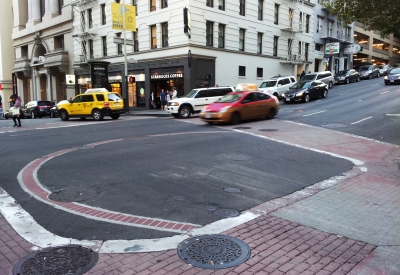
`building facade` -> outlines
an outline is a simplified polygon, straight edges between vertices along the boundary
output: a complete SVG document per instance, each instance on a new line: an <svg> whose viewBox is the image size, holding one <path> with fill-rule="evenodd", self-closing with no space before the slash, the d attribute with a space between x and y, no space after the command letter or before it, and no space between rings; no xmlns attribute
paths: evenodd
<svg viewBox="0 0 400 275"><path fill-rule="evenodd" d="M52 100L56 102L68 98L66 86L66 75L73 74L73 55L72 30L73 22L71 5L69 0L13 0L14 24L12 32L12 37L14 48L14 61L13 72L16 77L16 86L19 94L22 98L24 104L32 100ZM75 94L75 89L70 89L70 95Z"/></svg>
<svg viewBox="0 0 400 275"><path fill-rule="evenodd" d="M361 23L357 22L355 24L354 38L355 42L363 49L354 56L354 67L357 67L366 62L375 64L380 65L384 65L388 64L392 66L400 66L400 33L391 34L387 37L381 37L380 32L376 31L366 31Z"/></svg>
<svg viewBox="0 0 400 275"><path fill-rule="evenodd" d="M302 70L308 70L312 66L314 47L313 43L314 15L314 1L284 0L269 1L257 0L206 0L202 1L152 0L125 0L125 3L136 6L136 32L125 32L126 38L131 40L126 51L128 63L126 76L124 62L124 46L113 41L124 36L123 32L112 29L111 16L111 3L124 1L98 0L77 0L72 2L74 18L73 28L74 62L74 72L77 83L76 94L96 85L92 83L91 72L94 62L108 62L108 88L120 93L127 100L129 108L149 108L150 93L154 92L157 98L161 89L170 90L174 85L180 95L186 94L193 88L211 86L234 86L243 82L260 84L263 80L279 74L286 75L299 75ZM190 13L190 39L184 32L184 22L183 11L186 6ZM124 82L127 78L132 79L128 83Z"/></svg>
<svg viewBox="0 0 400 275"><path fill-rule="evenodd" d="M0 98L1 96L0 104L7 110L9 107L9 100L13 92L13 77L12 72L14 57L13 45L10 39L13 27L12 1L5 1L2 4L2 11L3 9L2 17L3 21L0 25Z"/></svg>
<svg viewBox="0 0 400 275"><path fill-rule="evenodd" d="M313 70L316 72L321 71L330 71L334 74L341 70L353 68L353 54L349 53L344 49L348 46L353 45L354 41L353 37L354 33L354 24L345 25L338 21L322 4L322 0L317 0L314 15L314 25L315 57Z"/></svg>

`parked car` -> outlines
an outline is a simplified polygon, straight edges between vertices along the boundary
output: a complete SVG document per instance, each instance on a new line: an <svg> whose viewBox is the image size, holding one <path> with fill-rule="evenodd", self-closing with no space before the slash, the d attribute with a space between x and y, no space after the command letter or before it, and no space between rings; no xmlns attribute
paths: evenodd
<svg viewBox="0 0 400 275"><path fill-rule="evenodd" d="M390 70L392 67L389 65L380 65L379 68L380 68L379 72L380 70L380 75L387 75Z"/></svg>
<svg viewBox="0 0 400 275"><path fill-rule="evenodd" d="M335 79L330 71L322 71L324 72L309 73L303 76L300 80L300 82L307 82L311 81L318 80L326 84L328 88L328 89L332 88L335 83Z"/></svg>
<svg viewBox="0 0 400 275"><path fill-rule="evenodd" d="M109 116L113 119L118 119L120 116L120 114L125 112L124 101L122 98L111 92L105 89L104 90L94 89L89 89L83 94L79 94L73 99L66 102L58 103L57 106L59 115L62 121L67 121L71 117L78 117L82 119L86 119L88 117L93 117L93 119L99 121L103 120L104 116Z"/></svg>
<svg viewBox="0 0 400 275"><path fill-rule="evenodd" d="M190 118L191 114L200 112L204 106L214 102L223 96L236 90L232 87L213 87L211 88L199 88L191 90L188 94L183 97L171 100L167 102L166 111L176 118Z"/></svg>
<svg viewBox="0 0 400 275"><path fill-rule="evenodd" d="M237 124L244 120L258 118L264 118L273 119L278 112L279 108L279 101L276 97L257 91L242 91L240 92L233 92L226 95L216 101L215 102L204 107L200 113L200 118L208 123L212 123L216 122L220 123L224 123L228 122L232 124Z"/></svg>
<svg viewBox="0 0 400 275"><path fill-rule="evenodd" d="M59 102L54 106L50 109L50 117L52 118L54 118L58 117L58 109L57 105L60 104L62 104L70 101L66 100L63 100Z"/></svg>
<svg viewBox="0 0 400 275"><path fill-rule="evenodd" d="M258 90L268 94L273 95L278 98L282 98L282 93L295 83L297 82L295 77L293 76L284 76L278 75L262 82L259 87Z"/></svg>
<svg viewBox="0 0 400 275"><path fill-rule="evenodd" d="M302 101L306 103L312 99L319 98L326 98L328 95L328 88L326 84L320 81L316 80L315 81L299 82L295 84L286 92L284 94L283 103L290 103L295 102Z"/></svg>
<svg viewBox="0 0 400 275"><path fill-rule="evenodd" d="M344 70L340 71L335 75L335 79L336 83L345 83L347 84L351 82L358 82L360 81L360 77L358 72L356 70L352 69L348 70Z"/></svg>
<svg viewBox="0 0 400 275"><path fill-rule="evenodd" d="M21 109L25 117L35 118L39 117L40 118L46 116L50 116L50 109L54 106L53 102L49 101L30 101L23 107Z"/></svg>
<svg viewBox="0 0 400 275"><path fill-rule="evenodd" d="M377 65L364 65L359 67L359 72L361 80L362 79L371 79L374 77L380 77L380 73L379 68Z"/></svg>
<svg viewBox="0 0 400 275"><path fill-rule="evenodd" d="M384 81L385 85L393 84L397 84L400 83L400 68L395 68L391 69L387 76L384 77Z"/></svg>

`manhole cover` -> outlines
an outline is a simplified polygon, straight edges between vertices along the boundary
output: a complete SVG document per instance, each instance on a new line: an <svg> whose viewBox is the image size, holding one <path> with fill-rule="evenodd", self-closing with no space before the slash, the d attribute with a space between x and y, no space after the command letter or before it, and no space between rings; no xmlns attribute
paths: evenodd
<svg viewBox="0 0 400 275"><path fill-rule="evenodd" d="M64 202L78 202L87 200L93 198L97 196L101 193L100 189L96 188L91 188L71 187L73 188L68 188L53 192L49 196L50 199L55 201Z"/></svg>
<svg viewBox="0 0 400 275"><path fill-rule="evenodd" d="M261 129L258 131L265 132L270 132L279 131L276 129Z"/></svg>
<svg viewBox="0 0 400 275"><path fill-rule="evenodd" d="M251 253L248 245L240 240L229 236L219 235L206 235L202 236L187 239L178 246L177 252L180 259L187 263L196 267L211 269L220 269L229 268L240 264L249 259Z"/></svg>
<svg viewBox="0 0 400 275"><path fill-rule="evenodd" d="M219 209L214 212L215 215L220 217L223 218L227 218L239 216L239 211L232 209Z"/></svg>
<svg viewBox="0 0 400 275"><path fill-rule="evenodd" d="M229 153L224 153L220 154L220 158L221 157L237 161L241 161L250 160L251 158L250 156L239 153L236 153L233 152Z"/></svg>
<svg viewBox="0 0 400 275"><path fill-rule="evenodd" d="M207 207L206 205L206 210L210 212L212 212L218 209L218 207L213 205L208 205Z"/></svg>
<svg viewBox="0 0 400 275"><path fill-rule="evenodd" d="M252 127L235 127L232 129L252 129Z"/></svg>
<svg viewBox="0 0 400 275"><path fill-rule="evenodd" d="M90 270L96 263L98 259L98 254L91 249L82 247L78 245L69 245L67 246L46 248L40 251L29 254L17 262L13 269L13 275L37 275L41 274L56 275L78 275L83 274Z"/></svg>
<svg viewBox="0 0 400 275"><path fill-rule="evenodd" d="M176 196L172 197L172 199L178 201L182 201L186 199L186 197L184 196Z"/></svg>
<svg viewBox="0 0 400 275"><path fill-rule="evenodd" d="M237 193L242 191L238 188L226 187L228 188L224 188L224 191L231 193Z"/></svg>
<svg viewBox="0 0 400 275"><path fill-rule="evenodd" d="M344 124L336 123L332 123L330 124L323 124L320 126L327 128L335 128L346 127L346 125Z"/></svg>

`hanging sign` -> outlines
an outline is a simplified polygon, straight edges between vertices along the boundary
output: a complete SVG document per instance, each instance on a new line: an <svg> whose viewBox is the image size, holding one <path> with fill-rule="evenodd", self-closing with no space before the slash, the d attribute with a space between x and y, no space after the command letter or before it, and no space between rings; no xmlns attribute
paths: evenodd
<svg viewBox="0 0 400 275"><path fill-rule="evenodd" d="M125 4L125 5L117 3L111 3L112 21L112 29L117 30L124 30L123 22L124 20L124 15L125 17L125 30L128 31L136 32L136 7L132 5Z"/></svg>

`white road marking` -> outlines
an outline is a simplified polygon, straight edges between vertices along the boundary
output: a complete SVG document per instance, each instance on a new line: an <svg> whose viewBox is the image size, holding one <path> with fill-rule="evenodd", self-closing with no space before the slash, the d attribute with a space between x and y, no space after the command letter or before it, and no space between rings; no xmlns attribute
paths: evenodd
<svg viewBox="0 0 400 275"><path fill-rule="evenodd" d="M390 91L388 91L380 93L381 95L384 94L388 93Z"/></svg>
<svg viewBox="0 0 400 275"><path fill-rule="evenodd" d="M363 100L358 100L359 102Z"/></svg>
<svg viewBox="0 0 400 275"><path fill-rule="evenodd" d="M381 84L373 84L375 85L370 85L373 86L379 86Z"/></svg>
<svg viewBox="0 0 400 275"><path fill-rule="evenodd" d="M372 117L365 118L361 120L351 123L352 124L356 124L369 119L373 117L371 116Z"/></svg>
<svg viewBox="0 0 400 275"><path fill-rule="evenodd" d="M346 93L338 94L341 95L345 95L349 93L347 91Z"/></svg>
<svg viewBox="0 0 400 275"><path fill-rule="evenodd" d="M395 117L399 116L400 118L400 114L385 114L388 116L395 116Z"/></svg>
<svg viewBox="0 0 400 275"><path fill-rule="evenodd" d="M309 116L321 113L326 112L326 110L324 110L322 111L313 113L305 115L302 116L304 117Z"/></svg>

